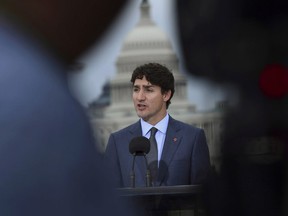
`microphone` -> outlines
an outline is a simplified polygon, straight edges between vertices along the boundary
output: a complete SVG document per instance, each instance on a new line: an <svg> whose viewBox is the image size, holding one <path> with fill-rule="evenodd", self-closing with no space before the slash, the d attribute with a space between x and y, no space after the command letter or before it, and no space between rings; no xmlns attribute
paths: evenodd
<svg viewBox="0 0 288 216"><path fill-rule="evenodd" d="M129 148L130 153L133 155L135 154L137 156L143 156L149 153L150 149L150 143L149 139L143 136L138 136L140 137L135 137L130 141Z"/></svg>
<svg viewBox="0 0 288 216"><path fill-rule="evenodd" d="M151 186L151 178L150 171L148 167L148 163L147 161L146 154L148 154L150 150L150 143L149 139L143 136L138 136L140 137L135 137L130 141L129 146L129 151L133 156L133 160L132 167L130 175L131 187L134 188L135 186L135 174L134 170L135 158L137 156L144 156L146 163L146 169L147 167L146 174L146 186L149 187Z"/></svg>

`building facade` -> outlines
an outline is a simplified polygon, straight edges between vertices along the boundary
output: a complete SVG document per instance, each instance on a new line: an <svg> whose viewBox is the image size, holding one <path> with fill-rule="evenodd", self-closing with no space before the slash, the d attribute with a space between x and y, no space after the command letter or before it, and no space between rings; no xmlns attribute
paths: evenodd
<svg viewBox="0 0 288 216"><path fill-rule="evenodd" d="M89 105L89 114L94 131L100 150L105 151L106 145L110 134L135 122L139 119L136 114L133 106L132 97L132 85L130 82L131 74L136 67L145 63L156 62L164 65L170 69L173 73L175 78L175 92L168 110L169 114L176 119L201 128L205 130L208 146L210 151L211 161L213 165L218 166L220 157L220 148L221 136L223 129L223 103L215 104L215 109L204 112L196 112L196 106L189 102L187 94L187 80L183 74L179 72L179 61L166 34L151 20L149 12L150 7L147 1L143 1L141 5L141 17L137 25L128 34L123 43L122 49L118 57L116 65L117 67L117 75L108 83L103 87L103 93L98 99Z"/></svg>

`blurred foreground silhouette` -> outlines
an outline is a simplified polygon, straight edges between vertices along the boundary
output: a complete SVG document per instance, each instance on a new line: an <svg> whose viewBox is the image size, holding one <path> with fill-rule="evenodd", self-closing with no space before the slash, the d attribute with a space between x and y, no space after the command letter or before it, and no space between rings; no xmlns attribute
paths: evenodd
<svg viewBox="0 0 288 216"><path fill-rule="evenodd" d="M222 165L219 174L212 177L207 189L206 200L208 215L240 215L246 216L259 215L266 216L287 215L287 208L285 204L287 199L287 151L288 127L287 111L288 105L287 101L288 83L288 54L287 1L282 0L268 1L264 2L259 0L239 0L235 1L223 0L213 1L177 0L176 6L179 41L184 59L184 65L190 74L203 77L221 84L229 83L235 85L240 93L238 106L229 109L226 114L224 139L222 145Z"/></svg>
<svg viewBox="0 0 288 216"><path fill-rule="evenodd" d="M101 37L103 33L117 16L126 1L122 0L95 1L91 0L53 0L49 1L29 0L22 1L0 0L0 7L0 123L0 215L27 215L31 216L58 215L130 215L127 209L120 203L111 187L109 177L106 173L105 165L96 149L89 122L83 109L73 97L69 90L66 79L67 71L77 58Z"/></svg>

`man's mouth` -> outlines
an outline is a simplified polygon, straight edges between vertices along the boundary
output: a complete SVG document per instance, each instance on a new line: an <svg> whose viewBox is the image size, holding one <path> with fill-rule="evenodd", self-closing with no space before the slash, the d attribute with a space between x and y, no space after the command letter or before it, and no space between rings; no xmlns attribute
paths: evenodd
<svg viewBox="0 0 288 216"><path fill-rule="evenodd" d="M140 110L144 110L147 106L144 104L137 104L137 108Z"/></svg>

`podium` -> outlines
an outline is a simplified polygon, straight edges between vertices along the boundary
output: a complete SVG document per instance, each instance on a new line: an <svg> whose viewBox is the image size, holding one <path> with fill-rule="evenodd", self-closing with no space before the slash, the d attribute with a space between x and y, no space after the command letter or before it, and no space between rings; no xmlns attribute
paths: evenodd
<svg viewBox="0 0 288 216"><path fill-rule="evenodd" d="M137 207L141 212L145 216L150 215L148 216L175 215L188 215L199 216L199 211L201 208L201 185L180 185L178 186L172 186L150 187L128 188L118 188L117 190L122 200L123 199L127 199L127 201Z"/></svg>

